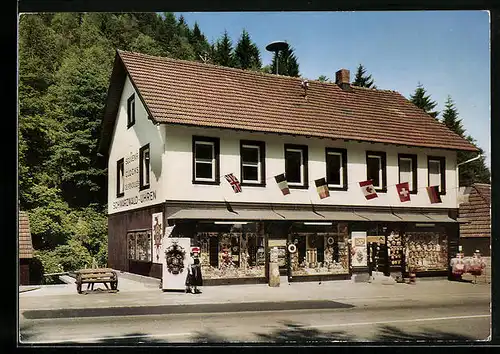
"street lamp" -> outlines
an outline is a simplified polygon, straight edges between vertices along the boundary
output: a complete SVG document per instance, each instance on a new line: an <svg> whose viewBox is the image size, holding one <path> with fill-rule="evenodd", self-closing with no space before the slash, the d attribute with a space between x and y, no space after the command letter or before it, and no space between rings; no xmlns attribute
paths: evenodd
<svg viewBox="0 0 500 354"><path fill-rule="evenodd" d="M456 181L457 189L457 194L458 196L460 186L459 185L459 166L463 165L476 160L484 156L482 155L484 154L479 154L479 155L473 158L463 162L459 163L455 166L457 166L456 170L457 169L456 173L457 173Z"/></svg>
<svg viewBox="0 0 500 354"><path fill-rule="evenodd" d="M274 41L276 42L272 42L266 46L266 50L270 51L275 53L276 63L276 74L278 74L279 59L278 56L279 51L282 50L288 49L288 45L286 42L282 41Z"/></svg>

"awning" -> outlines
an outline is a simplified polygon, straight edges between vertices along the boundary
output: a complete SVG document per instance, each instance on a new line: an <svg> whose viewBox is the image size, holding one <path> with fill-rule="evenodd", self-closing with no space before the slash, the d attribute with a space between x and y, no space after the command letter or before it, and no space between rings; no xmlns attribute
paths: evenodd
<svg viewBox="0 0 500 354"><path fill-rule="evenodd" d="M394 213L405 222L435 222L431 218L421 213Z"/></svg>
<svg viewBox="0 0 500 354"><path fill-rule="evenodd" d="M457 223L458 221L451 218L446 214L445 214L426 213L424 214L429 217L432 221L433 222L440 222Z"/></svg>
<svg viewBox="0 0 500 354"><path fill-rule="evenodd" d="M309 220L320 221L326 221L326 219L322 216L315 213L311 211L303 210L291 210L287 209L289 210L274 210L275 213L283 217L281 220L288 220L305 221Z"/></svg>
<svg viewBox="0 0 500 354"><path fill-rule="evenodd" d="M323 215L326 221L366 221L366 219L360 216L355 214L354 212L346 211L317 211L317 213Z"/></svg>
<svg viewBox="0 0 500 354"><path fill-rule="evenodd" d="M403 221L400 218L389 212L359 212L357 211L354 213L369 221L393 222L399 222Z"/></svg>
<svg viewBox="0 0 500 354"><path fill-rule="evenodd" d="M235 211L235 213L231 212L226 209L204 209L186 208L173 213L167 219L197 219L220 220L278 220L284 219L269 209L255 210L242 209Z"/></svg>

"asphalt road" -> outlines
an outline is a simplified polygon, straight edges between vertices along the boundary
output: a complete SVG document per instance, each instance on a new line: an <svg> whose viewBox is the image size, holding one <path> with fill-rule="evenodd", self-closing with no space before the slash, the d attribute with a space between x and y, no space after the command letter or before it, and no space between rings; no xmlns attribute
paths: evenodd
<svg viewBox="0 0 500 354"><path fill-rule="evenodd" d="M20 322L21 343L54 343L69 344L74 343L111 344L142 344L226 342L311 342L336 341L407 341L458 340L463 341L486 340L490 333L490 297L478 295L464 299L456 298L453 302L443 299L442 303L413 302L367 299L349 302L347 306L321 306L324 308L288 309L283 305L278 311L272 307L235 312L231 311L213 313L200 310L196 313L159 313L151 315L146 310L143 314L108 316L104 313L95 313L96 317L76 317L60 316L56 318L27 318L21 315Z"/></svg>

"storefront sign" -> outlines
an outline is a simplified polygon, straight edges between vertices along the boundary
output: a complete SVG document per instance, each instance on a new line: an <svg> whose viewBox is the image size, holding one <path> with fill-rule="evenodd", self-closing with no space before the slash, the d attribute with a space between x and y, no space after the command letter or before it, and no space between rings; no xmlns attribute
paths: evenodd
<svg viewBox="0 0 500 354"><path fill-rule="evenodd" d="M139 194L132 197L128 197L123 199L118 200L112 203L113 209L116 209L133 205L136 205L155 200L156 198L156 190L151 190L153 191L144 191Z"/></svg>
<svg viewBox="0 0 500 354"><path fill-rule="evenodd" d="M287 241L284 239L272 239L268 240L268 246L271 247L286 247L286 245Z"/></svg>
<svg viewBox="0 0 500 354"><path fill-rule="evenodd" d="M367 242L373 242L381 244L385 244L385 237L383 236L367 236Z"/></svg>
<svg viewBox="0 0 500 354"><path fill-rule="evenodd" d="M352 232L351 239L352 237L352 254L351 261L352 267L367 267L367 245L366 243L367 239L366 232Z"/></svg>

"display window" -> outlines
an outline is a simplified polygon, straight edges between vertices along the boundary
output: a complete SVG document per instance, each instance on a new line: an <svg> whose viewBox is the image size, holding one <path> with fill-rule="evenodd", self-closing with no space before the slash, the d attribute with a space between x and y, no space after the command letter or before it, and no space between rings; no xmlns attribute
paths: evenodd
<svg viewBox="0 0 500 354"><path fill-rule="evenodd" d="M130 231L127 233L128 253L128 259L136 261L152 262L152 243L151 230L142 230L140 231Z"/></svg>
<svg viewBox="0 0 500 354"><path fill-rule="evenodd" d="M264 237L256 223L218 225L213 223L198 223L195 238L195 243L199 245L201 250L200 257L203 277L207 279L261 277L265 277L265 246Z"/></svg>
<svg viewBox="0 0 500 354"><path fill-rule="evenodd" d="M327 226L310 226L303 223L293 223L291 235L291 241L288 248L290 255L292 276L328 274L346 274L349 272L348 259L348 248L347 243L348 239L347 224L339 223L333 223Z"/></svg>
<svg viewBox="0 0 500 354"><path fill-rule="evenodd" d="M448 265L447 238L443 229L436 229L422 231L415 229L406 233L406 241L405 254L407 270L416 271L443 271L448 270Z"/></svg>

